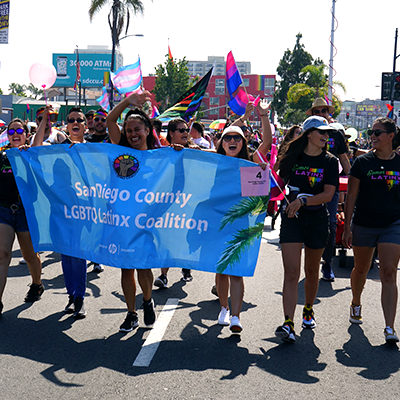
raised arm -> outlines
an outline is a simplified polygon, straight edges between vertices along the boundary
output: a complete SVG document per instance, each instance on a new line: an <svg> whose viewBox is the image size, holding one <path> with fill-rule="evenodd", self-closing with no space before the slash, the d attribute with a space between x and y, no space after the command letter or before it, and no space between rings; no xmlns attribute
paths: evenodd
<svg viewBox="0 0 400 400"><path fill-rule="evenodd" d="M254 110L255 107L252 101L249 101L247 105L246 106L245 114L241 117L236 120L232 123L232 126L238 126L240 127L244 125L246 120L248 119Z"/></svg>
<svg viewBox="0 0 400 400"><path fill-rule="evenodd" d="M118 119L123 111L130 105L140 107L147 101L151 100L150 93L151 92L145 91L140 94L134 93L129 96L122 101L108 114L107 119L107 126L110 139L112 143L117 144L120 142L121 136L121 132L119 127L117 123Z"/></svg>
<svg viewBox="0 0 400 400"><path fill-rule="evenodd" d="M269 112L269 108L271 103L266 101L260 101L257 106L257 109L261 118L262 130L263 135L262 142L257 150L265 157L267 157L267 154L271 146L272 142L272 132L269 117L268 119ZM253 156L253 161L259 163L263 162L258 156L256 151Z"/></svg>
<svg viewBox="0 0 400 400"><path fill-rule="evenodd" d="M47 105L44 110L42 115L42 119L39 125L38 129L33 138L33 141L31 145L32 147L41 146L43 145L44 136L45 132L46 126L49 122L49 115L50 111L54 108L50 105Z"/></svg>

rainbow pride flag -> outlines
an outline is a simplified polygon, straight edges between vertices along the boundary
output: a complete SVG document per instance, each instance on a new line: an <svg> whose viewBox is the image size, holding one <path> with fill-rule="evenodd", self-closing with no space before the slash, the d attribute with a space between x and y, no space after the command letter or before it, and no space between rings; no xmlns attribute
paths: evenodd
<svg viewBox="0 0 400 400"><path fill-rule="evenodd" d="M260 91L264 91L265 87L265 75L259 75L257 81L257 90Z"/></svg>

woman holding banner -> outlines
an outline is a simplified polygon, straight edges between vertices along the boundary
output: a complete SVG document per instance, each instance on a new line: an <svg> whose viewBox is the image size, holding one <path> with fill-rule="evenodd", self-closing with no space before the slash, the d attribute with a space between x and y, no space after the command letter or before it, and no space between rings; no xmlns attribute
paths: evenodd
<svg viewBox="0 0 400 400"><path fill-rule="evenodd" d="M307 119L303 125L303 132L295 139L289 143L278 160L280 168L280 175L290 188L289 203L282 215L280 238L284 270L283 295L284 323L276 329L275 335L286 341L295 342L295 336L293 319L298 298L298 282L300 275L302 247L305 247L305 305L303 309L303 328L313 329L316 325L314 316L313 305L318 291L320 258L327 243L329 232L329 220L326 204L331 200L339 181L337 158L326 151L327 142L329 138L328 131L333 129L324 117L314 116Z"/></svg>
<svg viewBox="0 0 400 400"><path fill-rule="evenodd" d="M201 149L198 145L194 144L189 135L190 129L187 122L181 118L176 118L169 121L167 130L167 134L166 138L169 143L173 146L178 145L188 148ZM168 280L167 275L170 268L161 268L161 273L159 277L154 281L154 286L161 288L167 288L168 284ZM191 270L189 269L182 268L182 276L181 280L186 282L190 282L193 280L193 276L191 274Z"/></svg>
<svg viewBox="0 0 400 400"><path fill-rule="evenodd" d="M215 278L216 286L216 290L220 301L221 309L218 318L218 324L225 326L229 325L232 333L240 333L243 329L240 320L240 313L242 305L244 293L244 281L243 277L221 274L217 273ZM250 157L248 152L247 141L241 128L234 125L243 124L242 120L237 120L223 131L222 135L217 147L217 153L228 156L250 160ZM272 133L268 115L269 103L260 102L257 106L262 122L263 136L263 141L259 147L257 152L251 156L251 160L255 163L264 164L269 149L272 143ZM255 107L251 101L246 108L246 114L252 112ZM230 310L228 301L229 291L231 299L231 308Z"/></svg>
<svg viewBox="0 0 400 400"><path fill-rule="evenodd" d="M28 227L24 208L20 198L15 179L9 161L5 152L1 152L0 177L0 244L0 315L3 309L2 297L5 287L7 278L8 270L12 255L12 247L16 235L19 242L22 255L26 261L32 278L32 283L28 292L25 298L25 302L33 302L39 300L44 291L44 287L41 281L42 264L39 255L34 251ZM27 137L29 130L26 124L21 119L14 119L8 124L7 131L9 143L8 148L17 148L23 146L27 143Z"/></svg>
<svg viewBox="0 0 400 400"><path fill-rule="evenodd" d="M134 93L121 102L108 114L107 123L110 138L113 143L139 150L147 150L154 149L156 143L152 124L150 120L144 112L139 109L130 110L126 115L121 132L117 122L121 114L126 108L131 106L140 107L147 101L151 100L149 91L145 91L140 94ZM120 327L120 331L127 332L131 331L138 326L138 316L136 312L135 298L136 294L136 286L134 274L135 269L125 269L121 268L121 283L128 311L127 315L123 323ZM153 274L151 269L138 269L137 272L139 284L143 292L144 323L147 327L151 327L155 322L156 318L152 296Z"/></svg>
<svg viewBox="0 0 400 400"><path fill-rule="evenodd" d="M65 284L69 298L66 306L64 310L65 314L73 314L74 319L82 319L86 317L86 311L84 305L84 298L86 290L87 278L87 262L83 259L67 255L61 254L61 262ZM86 130L86 117L80 108L71 108L67 116L67 130L69 137L62 143L71 143L71 145L85 142L84 138L84 134ZM49 114L52 109L52 105L47 105L42 114L43 118L39 125L37 133L33 140L33 146L38 146L43 145L43 140L45 131L49 118Z"/></svg>

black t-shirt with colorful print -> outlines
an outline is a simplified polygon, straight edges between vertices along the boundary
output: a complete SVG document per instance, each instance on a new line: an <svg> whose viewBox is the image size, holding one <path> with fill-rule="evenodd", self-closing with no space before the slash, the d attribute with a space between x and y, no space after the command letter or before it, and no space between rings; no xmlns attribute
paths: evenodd
<svg viewBox="0 0 400 400"><path fill-rule="evenodd" d="M290 173L288 185L299 188L299 192L314 195L324 192L324 185L331 185L338 187L339 182L338 163L338 159L331 154L324 152L317 156L309 156L303 152L294 164Z"/></svg>
<svg viewBox="0 0 400 400"><path fill-rule="evenodd" d="M327 151L328 151L336 157L341 154L347 153L347 149L344 137L343 136L339 131L329 131L329 138L327 144Z"/></svg>
<svg viewBox="0 0 400 400"><path fill-rule="evenodd" d="M0 155L0 203L6 206L11 205L19 201L19 194L14 175L12 171L10 163L7 156L3 150Z"/></svg>
<svg viewBox="0 0 400 400"><path fill-rule="evenodd" d="M390 160L381 160L372 151L356 158L348 174L360 180L359 193L356 202L353 220L354 224L365 227L380 228L386 227L400 219L400 156L396 154L394 158Z"/></svg>

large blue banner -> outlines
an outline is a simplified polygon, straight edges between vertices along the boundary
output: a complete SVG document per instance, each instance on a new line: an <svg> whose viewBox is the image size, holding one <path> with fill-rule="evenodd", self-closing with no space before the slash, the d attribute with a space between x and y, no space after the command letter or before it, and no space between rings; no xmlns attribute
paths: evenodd
<svg viewBox="0 0 400 400"><path fill-rule="evenodd" d="M148 268L177 267L242 276L252 276L256 265L265 214L265 197L241 197L240 167L255 166L247 161L191 149L176 151L170 148L142 151L110 144L76 144L71 148L67 145L60 145L36 147L23 151L12 149L7 151L26 212L33 244L36 251L46 250L77 257L120 268Z"/></svg>

